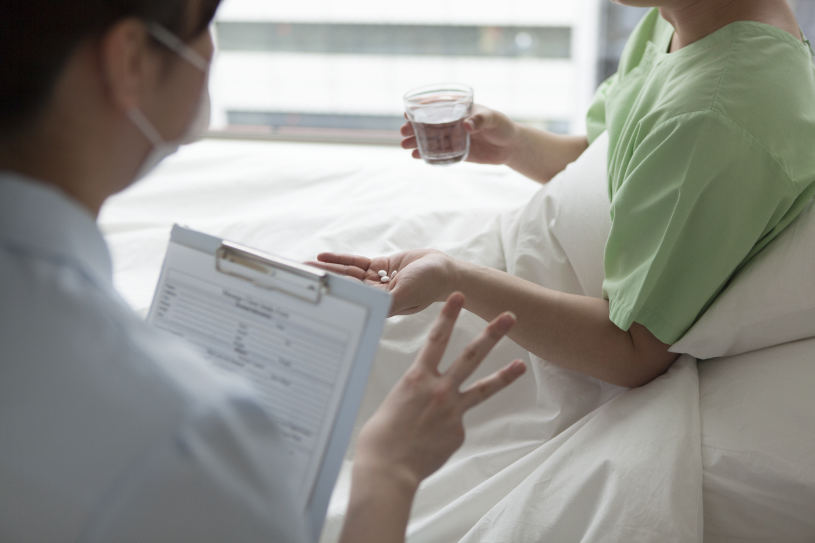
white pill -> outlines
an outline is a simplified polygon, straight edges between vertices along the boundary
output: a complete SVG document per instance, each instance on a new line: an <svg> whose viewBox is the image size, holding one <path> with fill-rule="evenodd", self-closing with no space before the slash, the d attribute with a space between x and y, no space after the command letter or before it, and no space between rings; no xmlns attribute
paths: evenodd
<svg viewBox="0 0 815 543"><path fill-rule="evenodd" d="M380 277L384 277L388 275L387 271L385 270L379 270L378 274L379 274Z"/></svg>
<svg viewBox="0 0 815 543"><path fill-rule="evenodd" d="M386 283L390 282L390 277L386 276L382 276L380 279L382 283Z"/></svg>
<svg viewBox="0 0 815 543"><path fill-rule="evenodd" d="M391 279L395 278L396 274L397 276L397 271L395 270L393 270L391 274Z"/></svg>

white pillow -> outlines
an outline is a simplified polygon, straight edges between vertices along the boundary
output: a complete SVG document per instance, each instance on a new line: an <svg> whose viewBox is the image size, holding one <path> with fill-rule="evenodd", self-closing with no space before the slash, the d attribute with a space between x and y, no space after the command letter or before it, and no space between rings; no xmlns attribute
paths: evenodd
<svg viewBox="0 0 815 543"><path fill-rule="evenodd" d="M607 170L608 136L604 132L579 158L540 189L522 209L505 217L502 225L507 271L535 283L561 291L597 297L602 295L604 249L610 228L610 207L608 193Z"/></svg>
<svg viewBox="0 0 815 543"><path fill-rule="evenodd" d="M700 359L734 355L801 339L815 336L815 207L811 203L790 226L738 274L710 307L683 337L671 347L672 352L687 353Z"/></svg>
<svg viewBox="0 0 815 543"><path fill-rule="evenodd" d="M815 502L815 415L815 398L811 390L815 377L815 339L807 339L735 356L703 361L699 365L700 402L702 425L702 447L705 542L760 541L815 542L815 517L812 513Z"/></svg>

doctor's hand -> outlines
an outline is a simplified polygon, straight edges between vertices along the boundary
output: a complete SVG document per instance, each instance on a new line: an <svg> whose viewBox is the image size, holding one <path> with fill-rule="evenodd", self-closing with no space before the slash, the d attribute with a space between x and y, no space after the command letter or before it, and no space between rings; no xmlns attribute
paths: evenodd
<svg viewBox="0 0 815 543"><path fill-rule="evenodd" d="M391 391L369 421L363 426L357 441L348 509L341 539L342 543L354 541L402 542L413 498L420 482L441 467L464 441L465 434L462 418L466 412L508 386L525 372L525 365L519 360L465 388L463 384L474 372L490 351L515 323L515 317L509 313L499 314L444 372L440 372L439 365L464 302L463 294L454 293L448 299L432 329L424 347L412 365Z"/></svg>
<svg viewBox="0 0 815 543"><path fill-rule="evenodd" d="M444 253L434 250L425 249L408 251L385 257L370 258L362 256L330 253L322 253L317 256L318 261L308 264L336 273L358 279L367 284L381 288L389 292L392 296L390 316L415 313L424 309L434 302L443 301L454 289L454 279L456 272L456 261ZM382 282L379 270L384 270L390 278L388 282Z"/></svg>
<svg viewBox="0 0 815 543"><path fill-rule="evenodd" d="M363 465L382 465L391 470L400 470L416 484L436 471L464 441L463 415L466 411L482 402L510 384L524 373L525 367L522 361L515 361L489 376L463 389L463 384L475 371L490 351L515 323L515 317L507 312L496 317L477 338L472 341L444 373L439 372L439 365L464 302L464 295L455 292L447 300L429 335L424 347L411 366L385 399L373 416L364 426L359 436L355 461Z"/></svg>
<svg viewBox="0 0 815 543"><path fill-rule="evenodd" d="M466 160L477 163L501 165L508 162L513 152L518 146L518 139L522 136L518 125L501 112L476 104L473 108L472 114L464 121L464 127L470 135L470 150ZM412 125L408 122L401 127L400 132L403 137L401 144L403 148L413 150L412 157L421 159L417 146L415 134Z"/></svg>

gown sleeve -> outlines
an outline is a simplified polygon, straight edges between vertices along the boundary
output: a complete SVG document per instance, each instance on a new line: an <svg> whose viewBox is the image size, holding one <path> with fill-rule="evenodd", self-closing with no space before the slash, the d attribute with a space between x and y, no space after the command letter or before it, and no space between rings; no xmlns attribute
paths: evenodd
<svg viewBox="0 0 815 543"><path fill-rule="evenodd" d="M625 331L635 322L643 325L662 342L670 344L678 340L712 302L734 273L765 244L794 201L796 192L782 165L741 128L716 112L696 112L681 115L658 124L635 146L617 186L612 179L611 217L612 224L604 255L605 276L603 289L610 306L610 320Z"/></svg>

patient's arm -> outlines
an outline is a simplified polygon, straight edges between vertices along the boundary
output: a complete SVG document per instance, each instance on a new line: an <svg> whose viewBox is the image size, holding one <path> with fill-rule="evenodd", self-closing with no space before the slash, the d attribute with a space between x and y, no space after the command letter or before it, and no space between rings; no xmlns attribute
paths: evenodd
<svg viewBox="0 0 815 543"><path fill-rule="evenodd" d="M620 386L633 387L645 384L666 371L678 355L668 351L669 346L660 341L646 328L636 323L627 331L623 331L610 321L608 301L598 298L569 294L545 288L498 270L465 263L458 261L452 283L467 296L467 309L488 320L498 313L500 309L513 311L519 320L510 335L520 345L542 358L562 366Z"/></svg>
<svg viewBox="0 0 815 543"><path fill-rule="evenodd" d="M373 259L358 256L323 254L318 257L323 267L383 287L393 295L391 314L402 314L416 312L445 297L454 290L463 292L467 299L467 309L487 320L508 309L517 315L518 323L509 334L512 339L535 355L559 365L621 386L634 387L644 384L665 372L677 356L643 326L635 324L626 332L610 322L608 302L602 299L569 294L545 288L501 271L458 261L441 252L430 250L419 250ZM393 281L382 284L377 272L381 269L398 272Z"/></svg>
<svg viewBox="0 0 815 543"><path fill-rule="evenodd" d="M527 126L518 125L519 137L506 164L517 171L538 182L548 182L569 164L577 159L588 147L588 141L586 136L561 135Z"/></svg>
<svg viewBox="0 0 815 543"><path fill-rule="evenodd" d="M472 138L467 161L486 164L504 164L538 182L547 182L568 165L579 157L589 145L586 136L567 136L533 128L518 124L502 113L480 105L475 105L471 116L463 124ZM401 127L402 148L411 149L413 158L420 158L413 129L409 122Z"/></svg>

